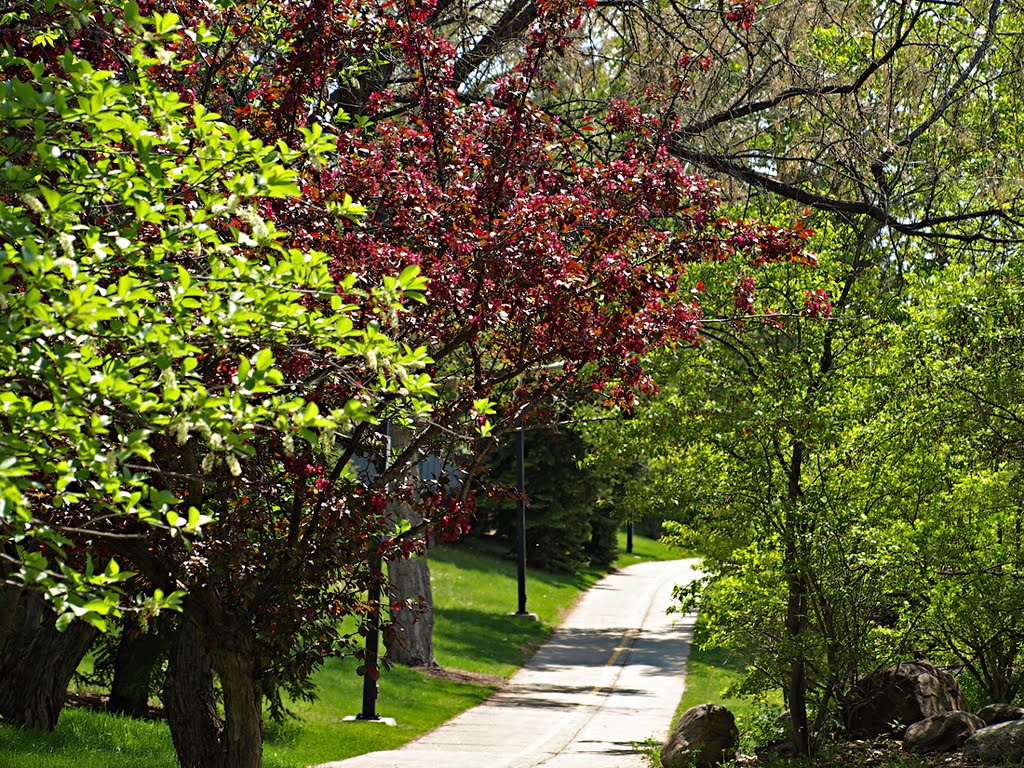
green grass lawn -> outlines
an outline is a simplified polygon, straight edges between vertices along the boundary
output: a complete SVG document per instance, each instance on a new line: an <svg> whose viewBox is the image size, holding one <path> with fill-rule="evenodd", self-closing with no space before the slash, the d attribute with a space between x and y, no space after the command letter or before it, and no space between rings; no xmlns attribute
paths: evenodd
<svg viewBox="0 0 1024 768"><path fill-rule="evenodd" d="M517 608L516 566L498 549L488 543L472 542L454 547L438 547L430 553L436 614L435 653L441 667L508 678L548 636L580 594L604 574L596 568L571 576L529 571L527 584L528 610L539 616L536 622L510 616ZM264 763L267 768L295 768L399 746L488 697L494 685L436 679L402 667L385 672L380 680L379 714L397 719L397 728L367 723L346 723L341 720L360 711L362 679L356 675L354 660L330 660L318 674L319 699L314 703L293 706L300 719L267 726ZM66 710L54 734L27 732L0 725L0 768L173 768L177 765L166 725L78 710ZM645 559L669 559L680 556L652 540L634 537L634 555L619 557L618 567ZM625 550L625 536L620 536L620 549Z"/></svg>
<svg viewBox="0 0 1024 768"><path fill-rule="evenodd" d="M638 562L653 560L659 561L676 559L696 556L664 544L660 540L634 535L634 545L632 554L626 554L627 534L621 530L618 534L618 545L619 555L615 562L615 568L622 568Z"/></svg>

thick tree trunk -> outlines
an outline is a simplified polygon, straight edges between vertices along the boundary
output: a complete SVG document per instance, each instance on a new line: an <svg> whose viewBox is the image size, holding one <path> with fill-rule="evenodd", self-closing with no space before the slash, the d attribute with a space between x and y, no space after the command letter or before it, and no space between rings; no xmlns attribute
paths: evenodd
<svg viewBox="0 0 1024 768"><path fill-rule="evenodd" d="M159 663L166 654L167 635L152 631L153 627L143 627L137 621L129 620L123 629L114 662L115 667L108 707L111 712L138 718L143 717L148 713L149 694Z"/></svg>
<svg viewBox="0 0 1024 768"><path fill-rule="evenodd" d="M224 726L218 715L214 687L213 663L202 644L196 627L184 617L169 651L169 660L163 695L164 705L174 746L181 768L214 768L223 765L221 743Z"/></svg>
<svg viewBox="0 0 1024 768"><path fill-rule="evenodd" d="M248 648L244 642L241 647L221 648L214 654L214 665L220 679L224 697L225 729L223 736L223 747L225 758L224 768L259 768L262 764L262 692L258 681L254 649Z"/></svg>
<svg viewBox="0 0 1024 768"><path fill-rule="evenodd" d="M388 661L409 666L437 667L433 649L433 634L434 618L429 564L426 555L406 560L389 562L388 566L391 598L392 604L411 601L415 607L392 611L393 631L388 633L387 654Z"/></svg>
<svg viewBox="0 0 1024 768"><path fill-rule="evenodd" d="M243 627L217 625L216 629L199 628L185 613L177 640L171 653L165 689L165 706L176 752L182 768L259 768L262 764L262 691L257 673L255 648ZM214 672L220 681L224 702L224 719L218 716L213 690Z"/></svg>
<svg viewBox="0 0 1024 768"><path fill-rule="evenodd" d="M0 639L0 716L5 722L33 729L54 730L66 698L67 688L72 676L98 632L93 626L76 620L62 633L55 628L56 615L40 593L16 587L5 587L3 601L8 612L4 618L5 636Z"/></svg>
<svg viewBox="0 0 1024 768"><path fill-rule="evenodd" d="M411 604L391 613L392 628L385 636L387 648L387 659L394 663L409 666L437 667L433 649L433 635L434 617L429 563L425 553L417 557L388 562L388 570L391 604ZM392 452L400 456L410 443L411 435L408 429L401 427L392 427ZM392 511L393 517L407 519L412 526L418 526L423 519L405 504L396 504ZM405 472L411 474L416 470L410 466Z"/></svg>

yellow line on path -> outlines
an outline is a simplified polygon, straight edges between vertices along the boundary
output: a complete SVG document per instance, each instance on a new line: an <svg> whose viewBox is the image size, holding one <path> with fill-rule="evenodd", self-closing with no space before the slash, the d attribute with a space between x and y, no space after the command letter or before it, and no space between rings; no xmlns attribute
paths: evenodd
<svg viewBox="0 0 1024 768"><path fill-rule="evenodd" d="M625 632L620 643L613 652L604 666L607 667L615 666L623 652L630 651L636 643L639 633L639 629L630 629ZM608 689L604 686L596 686L592 689L591 694L597 694Z"/></svg>
<svg viewBox="0 0 1024 768"><path fill-rule="evenodd" d="M639 633L639 629L632 629L625 631L622 641L612 654L605 666L611 666L615 665L623 651L630 649L635 645L637 637Z"/></svg>

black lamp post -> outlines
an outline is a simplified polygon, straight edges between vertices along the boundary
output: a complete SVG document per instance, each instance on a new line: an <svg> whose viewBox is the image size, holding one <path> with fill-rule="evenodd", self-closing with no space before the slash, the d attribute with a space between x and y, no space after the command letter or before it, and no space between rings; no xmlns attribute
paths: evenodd
<svg viewBox="0 0 1024 768"><path fill-rule="evenodd" d="M379 655L381 608L381 589L383 562L380 553L378 540L378 547L368 562L371 572L371 578L367 592L368 613L363 666L362 708L359 714L342 718L346 721L374 722L392 726L396 724L394 718L382 717L377 713L378 681L380 676ZM391 452L391 435L390 422L384 421L382 454L377 463L377 471L383 474L387 467Z"/></svg>
<svg viewBox="0 0 1024 768"><path fill-rule="evenodd" d="M380 600L381 594L382 560L378 552L371 560L372 578L368 592L369 614L367 622L367 632L365 644L362 702L362 710L354 719L361 721L381 721L376 709L379 673L379 629L381 604Z"/></svg>
<svg viewBox="0 0 1024 768"><path fill-rule="evenodd" d="M517 568L518 590L518 616L529 616L526 607L527 600L526 589L526 535L525 504L524 496L525 486L524 457L524 441L523 432L521 428L517 434L517 480L516 485L518 493L517 512Z"/></svg>

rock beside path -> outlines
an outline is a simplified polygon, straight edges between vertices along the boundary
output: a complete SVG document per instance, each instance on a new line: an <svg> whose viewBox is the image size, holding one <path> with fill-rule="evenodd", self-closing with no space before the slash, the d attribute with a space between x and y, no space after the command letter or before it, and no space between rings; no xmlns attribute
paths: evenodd
<svg viewBox="0 0 1024 768"><path fill-rule="evenodd" d="M886 734L900 738L908 726L944 712L965 709L965 703L960 687L951 674L923 661L910 661L880 670L866 677L857 684L854 693L857 700L850 710L849 723L851 733L869 738Z"/></svg>
<svg viewBox="0 0 1024 768"><path fill-rule="evenodd" d="M664 768L710 768L735 758L739 742L739 734L733 714L727 708L713 704L703 704L691 708L684 713L673 728L661 751L661 763Z"/></svg>
<svg viewBox="0 0 1024 768"><path fill-rule="evenodd" d="M1024 720L1014 720L1000 723L980 729L973 734L964 745L964 756L970 760L1001 765L1021 763L1024 759Z"/></svg>
<svg viewBox="0 0 1024 768"><path fill-rule="evenodd" d="M904 749L910 752L925 753L938 753L951 752L958 749L978 730L986 726L984 720L976 715L965 711L952 711L933 716L908 726L903 741Z"/></svg>
<svg viewBox="0 0 1024 768"><path fill-rule="evenodd" d="M977 715L984 721L986 725L994 725L999 723L1017 720L1024 718L1024 708L1003 703L996 703L985 706L978 710Z"/></svg>

